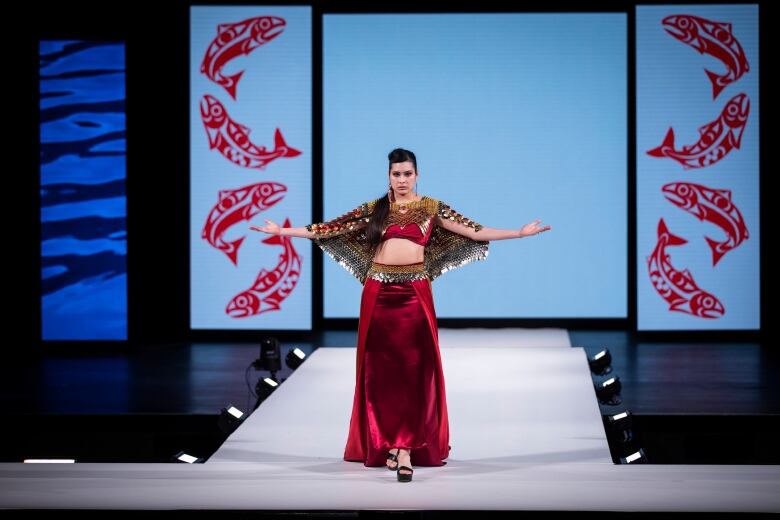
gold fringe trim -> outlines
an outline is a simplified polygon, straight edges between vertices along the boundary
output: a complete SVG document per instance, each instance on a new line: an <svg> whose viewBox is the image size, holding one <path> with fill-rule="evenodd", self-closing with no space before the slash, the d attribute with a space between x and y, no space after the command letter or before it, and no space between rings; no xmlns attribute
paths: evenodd
<svg viewBox="0 0 780 520"><path fill-rule="evenodd" d="M367 277L383 282L402 282L429 278L423 262L412 264L395 265L391 264L385 264L373 262L367 273Z"/></svg>

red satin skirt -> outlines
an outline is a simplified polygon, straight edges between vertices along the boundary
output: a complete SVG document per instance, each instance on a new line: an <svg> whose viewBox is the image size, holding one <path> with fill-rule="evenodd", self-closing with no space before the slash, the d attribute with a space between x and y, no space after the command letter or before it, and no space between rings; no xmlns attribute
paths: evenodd
<svg viewBox="0 0 780 520"><path fill-rule="evenodd" d="M418 466L443 466L450 450L445 386L438 340L438 332L430 279L399 282L383 282L367 277L362 293L358 334L356 381L349 431L344 457L348 461L363 462L366 467L386 466L387 451L394 448L410 449L411 464Z"/></svg>

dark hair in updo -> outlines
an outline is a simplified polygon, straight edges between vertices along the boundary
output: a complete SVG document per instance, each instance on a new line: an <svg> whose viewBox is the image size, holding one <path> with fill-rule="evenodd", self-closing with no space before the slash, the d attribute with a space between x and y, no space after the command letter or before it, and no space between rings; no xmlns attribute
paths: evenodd
<svg viewBox="0 0 780 520"><path fill-rule="evenodd" d="M372 215L366 232L368 247L373 250L380 243L385 220L389 212L390 201L388 192L379 197L374 207ZM414 164L415 173L417 170L417 162L414 152L401 148L397 148L388 153L388 173L391 171L392 164L410 161Z"/></svg>

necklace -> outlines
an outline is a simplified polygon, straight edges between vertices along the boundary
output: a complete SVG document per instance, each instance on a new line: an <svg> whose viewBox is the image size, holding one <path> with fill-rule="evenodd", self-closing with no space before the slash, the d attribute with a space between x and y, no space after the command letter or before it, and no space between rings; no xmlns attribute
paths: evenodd
<svg viewBox="0 0 780 520"><path fill-rule="evenodd" d="M438 202L435 200L423 195L419 200L415 201L391 203L390 210L383 224L385 230L396 223L402 230L407 225L413 223L417 225L422 232L424 237L438 208ZM403 211L398 208L402 206L407 209Z"/></svg>
<svg viewBox="0 0 780 520"><path fill-rule="evenodd" d="M392 202L391 204L391 208L398 209L402 211L404 211L408 208L413 206L412 205L423 201L424 197L424 196L419 199L420 200L416 200L405 202Z"/></svg>

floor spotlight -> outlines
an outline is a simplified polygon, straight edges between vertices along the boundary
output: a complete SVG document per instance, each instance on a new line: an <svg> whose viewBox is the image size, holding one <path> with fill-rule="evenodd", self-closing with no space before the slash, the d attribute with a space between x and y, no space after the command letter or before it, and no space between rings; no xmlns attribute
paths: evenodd
<svg viewBox="0 0 780 520"><path fill-rule="evenodd" d="M77 459L24 459L22 463L43 463L47 464L52 463L75 463Z"/></svg>
<svg viewBox="0 0 780 520"><path fill-rule="evenodd" d="M221 431L226 434L230 434L237 429L239 425L243 422L245 415L243 412L231 405L226 408L222 408L218 421L218 425Z"/></svg>
<svg viewBox="0 0 780 520"><path fill-rule="evenodd" d="M260 357L253 362L254 368L258 370L267 370L273 373L281 369L281 364L280 343L278 339L274 337L270 337L262 340L260 346Z"/></svg>
<svg viewBox="0 0 780 520"><path fill-rule="evenodd" d="M197 463L201 463L205 462L205 458L200 458L187 454L181 450L180 452L173 456L172 459L173 462L189 463L190 464Z"/></svg>
<svg viewBox="0 0 780 520"><path fill-rule="evenodd" d="M293 370L297 369L304 361L306 357L306 355L303 351L296 347L296 348L290 350L285 358L287 366Z"/></svg>
<svg viewBox="0 0 780 520"><path fill-rule="evenodd" d="M266 377L259 379L256 385L255 390L258 399L254 409L256 409L262 401L263 401L279 386L279 382L272 377Z"/></svg>
<svg viewBox="0 0 780 520"><path fill-rule="evenodd" d="M634 437L632 426L632 417L630 412L627 409L626 411L607 416L607 422L611 436L624 444L632 441Z"/></svg>
<svg viewBox="0 0 780 520"><path fill-rule="evenodd" d="M597 353L592 357L588 359L589 366L593 374L600 375L604 375L610 373L612 370L611 364L612 360L609 349L604 349Z"/></svg>
<svg viewBox="0 0 780 520"><path fill-rule="evenodd" d="M640 448L639 450L625 457L620 457L620 464L630 464L649 463L645 453L643 449Z"/></svg>
<svg viewBox="0 0 780 520"><path fill-rule="evenodd" d="M620 393L622 385L618 376L614 376L602 382L595 384L595 389L598 400L601 404L614 405L620 404L622 400Z"/></svg>

